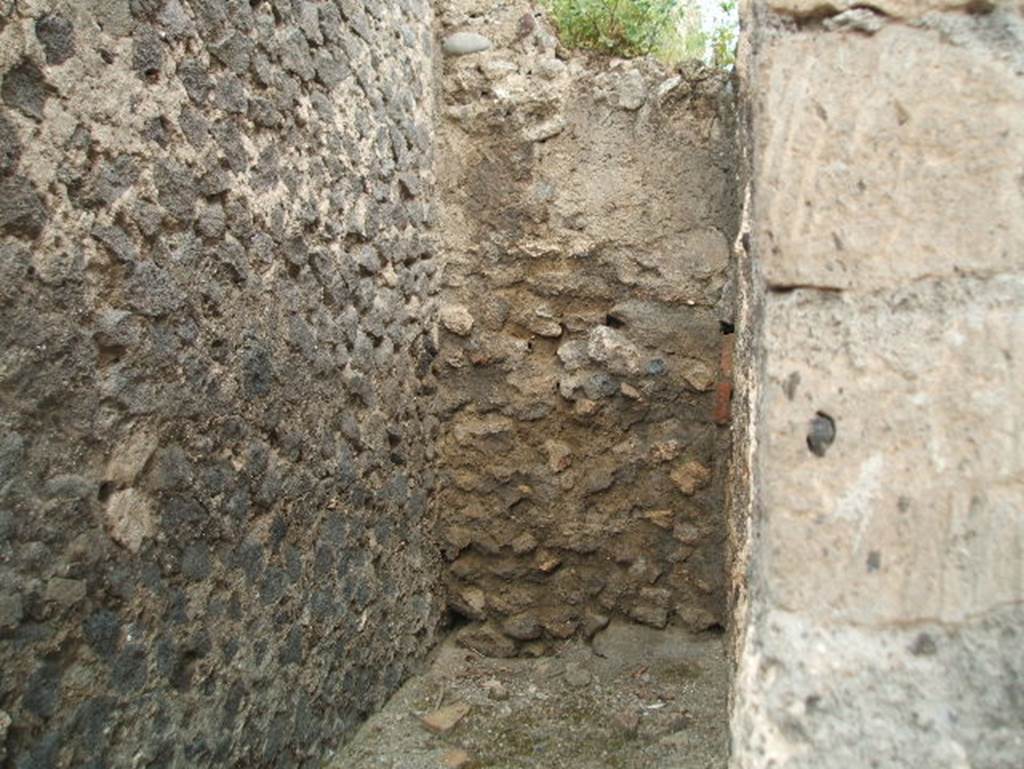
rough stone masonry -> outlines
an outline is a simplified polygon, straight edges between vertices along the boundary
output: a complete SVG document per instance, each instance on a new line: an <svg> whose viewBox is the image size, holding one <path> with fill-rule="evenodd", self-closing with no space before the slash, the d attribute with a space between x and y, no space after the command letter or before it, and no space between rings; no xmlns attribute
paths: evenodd
<svg viewBox="0 0 1024 769"><path fill-rule="evenodd" d="M314 766L366 714L381 704L433 642L442 604L433 585L437 569L424 520L432 484L432 333L438 272L429 230L433 219L431 9L425 1L194 0L0 1L0 721L0 753L12 767Z"/></svg>
<svg viewBox="0 0 1024 769"><path fill-rule="evenodd" d="M738 433L735 562L737 663L731 725L734 769L846 769L850 767L1014 769L1024 765L1024 458L1021 388L1024 333L1024 9L1020 2L961 2L957 0L879 0L869 5L837 0L757 0L743 10L752 27L743 61L750 188L740 296L739 386L741 410Z"/></svg>
<svg viewBox="0 0 1024 769"><path fill-rule="evenodd" d="M440 357L441 480L435 502L439 538L450 566L447 579L451 607L474 624L462 631L462 643L490 655L543 654L554 641L581 633L590 636L617 614L660 628L671 621L699 631L725 623L725 480L728 457L732 327L731 244L737 229L733 99L728 75L694 66L675 73L649 61L619 62L564 55L550 26L529 4L454 0L437 5L443 34L448 42L438 106L440 213L445 269L442 292Z"/></svg>

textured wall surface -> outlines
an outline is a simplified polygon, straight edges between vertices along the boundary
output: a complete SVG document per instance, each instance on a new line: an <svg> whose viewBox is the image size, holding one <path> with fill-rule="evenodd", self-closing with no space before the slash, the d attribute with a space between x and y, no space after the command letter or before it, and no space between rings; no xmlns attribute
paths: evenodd
<svg viewBox="0 0 1024 769"><path fill-rule="evenodd" d="M1015 3L973 4L962 10L935 14L936 2L880 3L912 25L862 9L805 15L806 2L755 3L747 18L755 23L748 68L751 109L750 277L743 316L757 328L738 365L751 370L752 429L745 439L752 470L748 542L739 542L740 568L746 552L750 600L739 605L739 663L733 713L734 767L962 767L1011 769L1024 763L1024 458L1020 366L1024 356L1024 24Z"/></svg>
<svg viewBox="0 0 1024 769"><path fill-rule="evenodd" d="M650 62L618 62L559 56L550 28L524 4L454 2L440 5L444 31L484 34L492 46L479 54L446 57L439 120L439 174L446 269L442 299L440 364L443 480L437 499L440 538L450 563L449 596L454 610L478 623L464 631L463 642L488 654L542 653L552 639L593 632L615 614L663 628L670 621L701 630L724 622L724 478L728 457L729 355L731 344L730 244L737 228L732 103L726 76L698 68L673 74Z"/></svg>
<svg viewBox="0 0 1024 769"><path fill-rule="evenodd" d="M440 606L432 597L436 562L422 525L430 486L433 291L435 268L428 230L432 213L430 6L421 0L351 2L128 0L49 2L0 2L0 633L0 741L10 766L314 766L360 717L378 705L432 641Z"/></svg>

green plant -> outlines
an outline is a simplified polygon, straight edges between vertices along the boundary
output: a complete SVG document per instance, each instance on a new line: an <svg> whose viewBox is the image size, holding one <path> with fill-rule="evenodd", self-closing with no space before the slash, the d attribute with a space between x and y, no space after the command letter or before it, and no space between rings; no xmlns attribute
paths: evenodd
<svg viewBox="0 0 1024 769"><path fill-rule="evenodd" d="M662 48L675 42L673 38L677 36L681 9L679 0L546 0L563 41L567 47L591 49L623 57L635 57L658 53Z"/></svg>
<svg viewBox="0 0 1024 769"><path fill-rule="evenodd" d="M694 0L544 0L558 29L563 44L570 48L583 48L626 58L653 55L671 66L687 59L703 59L720 66L730 66L736 33L727 20L709 34L702 28L699 9ZM727 16L735 11L735 0L725 0L721 8Z"/></svg>
<svg viewBox="0 0 1024 769"><path fill-rule="evenodd" d="M711 62L714 66L723 67L732 66L735 62L736 30L733 24L726 22L722 22L713 31L710 42L710 54ZM736 10L736 0L724 0L720 6L727 19L733 18Z"/></svg>

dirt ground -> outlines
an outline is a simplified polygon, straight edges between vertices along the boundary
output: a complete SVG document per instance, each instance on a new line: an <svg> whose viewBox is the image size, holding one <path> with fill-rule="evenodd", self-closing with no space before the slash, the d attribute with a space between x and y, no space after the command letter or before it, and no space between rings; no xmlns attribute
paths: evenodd
<svg viewBox="0 0 1024 769"><path fill-rule="evenodd" d="M676 629L660 631L635 625L613 624L590 643L569 642L553 657L533 659L490 659L460 647L451 638L439 648L425 673L409 681L378 714L371 718L342 752L328 760L326 769L642 769L719 769L725 766L727 733L726 712L728 678L722 637L715 635L695 635Z"/></svg>

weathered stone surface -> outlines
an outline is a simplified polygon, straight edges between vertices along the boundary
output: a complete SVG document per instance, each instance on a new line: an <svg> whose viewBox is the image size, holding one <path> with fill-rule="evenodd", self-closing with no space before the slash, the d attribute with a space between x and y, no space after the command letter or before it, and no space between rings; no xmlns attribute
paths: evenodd
<svg viewBox="0 0 1024 769"><path fill-rule="evenodd" d="M884 632L854 625L821 623L780 609L767 614L757 643L763 650L800 650L785 657L759 657L756 669L771 684L759 686L758 705L764 719L743 710L732 728L741 737L735 763L739 766L761 766L768 756L783 767L843 767L859 764L869 756L885 755L898 757L891 765L908 768L923 765L978 766L1012 769L1024 753L1024 740L1019 725L1015 684L1007 685L1007 671L1020 671L1024 665L1019 643L1006 643L1019 637L1024 618L1018 608L1006 607L958 625L920 624L893 627ZM913 652L923 626L937 653L923 656ZM864 745L864 721L867 717L872 724L870 747Z"/></svg>
<svg viewBox="0 0 1024 769"><path fill-rule="evenodd" d="M761 268L770 285L869 289L899 285L910 280L972 272L1011 270L1019 265L1019 245L1024 239L1024 198L1020 189L1018 147L1024 144L1024 83L1009 73L1007 61L985 46L945 44L945 29L919 30L891 24L872 37L849 35L838 46L833 35L786 35L766 46L761 54L764 79L756 97L760 112L779 116L754 127L760 183L755 187L753 238L764 247ZM809 61L824 69L851 72L825 88L817 87L820 73L806 69ZM999 226L974 227L991 215L992 200L1004 201ZM814 98L795 98L811 88ZM885 222L885 237L880 237L879 222ZM984 122L967 117L985 113Z"/></svg>
<svg viewBox="0 0 1024 769"><path fill-rule="evenodd" d="M921 282L883 297L821 299L798 293L767 302L764 330L785 351L769 358L765 372L765 452L786 471L764 476L763 502L773 512L764 529L766 553L782 553L801 565L798 571L773 574L772 591L780 608L828 614L831 618L861 624L932 620L956 622L1014 600L1023 588L1015 569L1017 541L1015 501L1024 498L1024 455L994 398L1016 387L1012 361L1024 354L1024 278L1007 276L993 281ZM817 412L827 413L835 422L835 443L819 455L806 433ZM782 387L794 371L801 382L790 399ZM869 567L870 553L879 553L880 568ZM968 434L985 435L984 442L961 441ZM812 557L822 547L829 547L830 559ZM827 371L816 365L825 355L831 360Z"/></svg>
<svg viewBox="0 0 1024 769"><path fill-rule="evenodd" d="M763 29L753 37L750 57L752 185L751 230L742 251L737 369L737 471L751 473L748 485L736 476L733 539L737 674L732 702L733 767L855 767L879 760L894 768L932 765L1010 768L1024 760L1024 741L1012 682L1024 678L1021 632L1024 454L1014 426L1020 420L1019 373L1024 327L1022 196L1019 177L1024 23L1015 5L891 1L870 6L915 24L883 19L871 29L850 27L825 13L854 5L764 2L765 7L819 16L798 30Z"/></svg>

